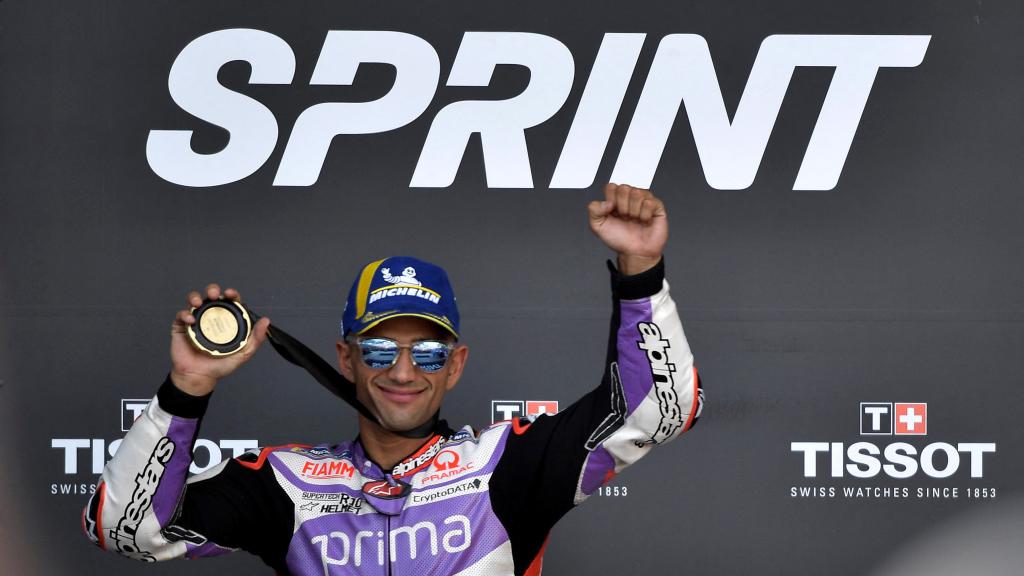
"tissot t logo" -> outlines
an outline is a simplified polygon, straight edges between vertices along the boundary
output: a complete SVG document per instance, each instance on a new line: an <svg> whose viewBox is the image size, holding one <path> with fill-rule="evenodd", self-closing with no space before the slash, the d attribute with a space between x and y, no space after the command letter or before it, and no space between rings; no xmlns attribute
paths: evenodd
<svg viewBox="0 0 1024 576"><path fill-rule="evenodd" d="M538 416L542 414L554 414L558 412L558 401L548 400L544 401L532 400L525 401L519 400L492 400L492 424L499 422L512 420L519 417L526 416Z"/></svg>
<svg viewBox="0 0 1024 576"><path fill-rule="evenodd" d="M876 402L862 402L860 405L861 435L927 435L927 403L898 403Z"/></svg>
<svg viewBox="0 0 1024 576"><path fill-rule="evenodd" d="M150 401L149 399L121 399L121 432L127 432L135 421L142 413Z"/></svg>
<svg viewBox="0 0 1024 576"><path fill-rule="evenodd" d="M891 435L893 431L892 422L892 403L883 403L861 402L860 407L861 422L860 429L861 435Z"/></svg>

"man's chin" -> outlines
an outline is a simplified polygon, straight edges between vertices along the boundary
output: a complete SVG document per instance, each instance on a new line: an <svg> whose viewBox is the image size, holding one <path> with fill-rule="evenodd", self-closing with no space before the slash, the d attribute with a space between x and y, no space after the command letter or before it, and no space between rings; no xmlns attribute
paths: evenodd
<svg viewBox="0 0 1024 576"><path fill-rule="evenodd" d="M410 415L403 417L389 417L385 416L380 419L384 429L389 432L396 433L401 433L416 429L430 422L430 416L422 416L418 417Z"/></svg>

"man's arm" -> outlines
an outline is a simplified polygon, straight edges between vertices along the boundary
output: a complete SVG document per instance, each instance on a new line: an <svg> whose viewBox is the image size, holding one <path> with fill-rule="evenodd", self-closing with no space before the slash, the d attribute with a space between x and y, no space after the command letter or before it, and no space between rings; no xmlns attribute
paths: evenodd
<svg viewBox="0 0 1024 576"><path fill-rule="evenodd" d="M194 349L185 337L185 326L196 321L187 310L181 310L173 323L171 347L172 371L153 400L128 432L113 459L107 464L96 491L83 511L83 529L99 547L139 560L149 561L210 556L242 547L259 555L273 565L284 558L274 526L290 527L290 503L277 486L269 466L261 467L262 460L252 454L224 462L203 474L187 479L195 439L215 383L249 359L265 338L268 321L261 321L245 350L229 358L213 359ZM207 298L221 298L220 288L213 284L207 288ZM195 306L202 301L195 291L188 296L189 304ZM229 289L223 295L237 300L238 292ZM283 515L285 522L268 521Z"/></svg>
<svg viewBox="0 0 1024 576"><path fill-rule="evenodd" d="M517 574L524 570L539 552L549 529L561 516L655 446L666 443L691 428L700 415L704 397L688 344L665 278L662 251L667 238L667 218L661 202L646 190L608 185L605 201L590 204L591 227L601 240L617 252L619 269L611 268L613 311L604 372L601 385L555 416L541 416L531 423L522 421L511 427L504 455L491 480L492 505L511 536Z"/></svg>

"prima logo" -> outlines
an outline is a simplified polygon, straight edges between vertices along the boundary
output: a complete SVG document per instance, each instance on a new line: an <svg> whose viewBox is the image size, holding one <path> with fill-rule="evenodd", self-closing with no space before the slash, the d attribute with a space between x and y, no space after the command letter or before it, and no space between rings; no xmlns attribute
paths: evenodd
<svg viewBox="0 0 1024 576"><path fill-rule="evenodd" d="M321 559L326 573L329 566L352 566L357 567L375 562L379 566L385 566L385 549L389 550L390 563L398 562L399 558L414 560L420 555L428 553L432 556L438 556L442 550L449 554L456 554L468 549L472 543L471 523L464 515L453 515L444 519L441 528L437 523L427 520L412 525L393 528L387 533L377 530L362 530L352 535L338 530L310 538L311 544L319 547ZM426 545L426 551L420 548Z"/></svg>
<svg viewBox="0 0 1024 576"><path fill-rule="evenodd" d="M836 186L877 75L881 68L914 68L922 62L930 40L928 35L770 35L762 41L734 115L727 111L707 41L697 34L670 34L661 38L610 176L606 180L650 188L678 112L684 105L704 175L711 188L739 191L752 185L796 67L826 67L835 69L793 186L794 190L829 190ZM480 135L487 186L491 188L535 188L525 130L545 122L562 109L570 95L576 72L574 54L555 37L526 32L464 32L445 86L488 86L498 65L517 65L529 69L529 83L519 95L503 100L460 100L444 106L432 120L408 186L415 188L449 187L454 181L473 133ZM288 85L295 79L296 58L291 46L276 34L254 29L224 29L200 36L184 47L171 66L167 83L172 100L186 113L228 131L230 139L223 149L209 155L191 148L192 129L151 129L145 148L150 169L166 181L189 187L221 186L250 176L268 162L279 142L278 116L264 104L218 83L218 71L228 62L243 61L251 67L250 85ZM273 182L273 186L311 186L318 180L331 143L336 136L383 133L402 128L420 117L435 98L442 68L437 51L425 39L400 31L332 30L327 33L310 80L310 85L351 85L363 63L385 63L395 68L395 79L387 94L370 102L327 102L314 104L299 114L288 138ZM594 183L647 36L643 33L606 33L595 57L584 56L585 63L593 62L548 188L587 188Z"/></svg>
<svg viewBox="0 0 1024 576"><path fill-rule="evenodd" d="M920 447L904 442L895 442L882 446L868 441L859 441L846 446L841 442L791 442L791 451L803 454L803 476L809 478L818 477L819 454L825 454L829 473L832 478L840 478L846 475L857 478L873 478L883 473L891 478L904 479L913 477L920 471L931 478L947 478L956 474L965 458L969 461L969 474L971 478L984 478L984 454L996 453L996 444L992 442L933 442ZM927 403L862 402L860 406L860 434L866 436L890 436L895 435L922 436L927 433Z"/></svg>

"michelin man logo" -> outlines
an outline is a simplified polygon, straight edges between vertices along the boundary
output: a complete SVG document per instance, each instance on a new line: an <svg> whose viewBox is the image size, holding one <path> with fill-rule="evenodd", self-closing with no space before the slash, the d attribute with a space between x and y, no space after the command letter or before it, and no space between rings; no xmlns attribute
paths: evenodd
<svg viewBox="0 0 1024 576"><path fill-rule="evenodd" d="M415 278L416 272L414 268L410 266L404 269L401 276L392 276L389 268L383 268L381 271L383 279L387 282L393 284L404 284L409 285L422 286L422 284L419 280Z"/></svg>

